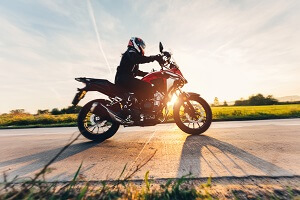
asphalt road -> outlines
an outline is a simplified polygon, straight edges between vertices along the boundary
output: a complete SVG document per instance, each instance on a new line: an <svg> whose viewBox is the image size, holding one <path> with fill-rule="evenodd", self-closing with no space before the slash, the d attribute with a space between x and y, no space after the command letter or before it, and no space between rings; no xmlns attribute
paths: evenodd
<svg viewBox="0 0 300 200"><path fill-rule="evenodd" d="M124 176L130 174L137 166L142 164L154 154L153 158L140 170L133 175L133 179L143 179L145 173L149 170L151 178L173 178L192 173L194 177L246 177L251 175L276 177L300 175L300 119L286 119L284 120L270 120L235 122L215 122L207 132L200 136L191 136L182 132L175 124L164 124L151 127L140 127L120 128L116 135L108 140L101 143L94 143L90 142L82 136L71 146L51 165L51 170L45 175L46 179L52 181L56 180L63 181L71 180L79 165L83 161L80 178L90 180L117 179L126 165ZM35 129L22 129L0 130L0 173L5 172L10 180L16 176L23 177L31 177L42 169L44 165L56 155L64 145L78 134L77 128L37 128ZM4 181L2 175L0 181Z"/></svg>

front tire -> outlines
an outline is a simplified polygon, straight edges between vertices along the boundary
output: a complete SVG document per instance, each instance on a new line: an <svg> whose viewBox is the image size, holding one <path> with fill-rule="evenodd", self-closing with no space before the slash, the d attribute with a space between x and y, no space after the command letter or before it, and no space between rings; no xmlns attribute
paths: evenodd
<svg viewBox="0 0 300 200"><path fill-rule="evenodd" d="M185 132L189 134L197 135L201 134L207 130L210 126L212 121L212 112L210 107L206 101L198 95L193 94L191 95L190 95L188 99L194 108L195 112L194 116L190 116L187 111L188 109L187 102L182 99L184 98L179 98L177 102L174 104L173 113L175 122L180 129Z"/></svg>
<svg viewBox="0 0 300 200"><path fill-rule="evenodd" d="M119 128L120 124L111 120L107 120L105 116L105 113L103 113L103 116L99 116L92 113L91 112L90 110L94 102L98 102L103 104L105 105L110 102L109 101L102 99L99 99L88 102L86 105L83 106L78 115L78 127L82 135L88 139L99 142L101 142L111 137L116 133Z"/></svg>

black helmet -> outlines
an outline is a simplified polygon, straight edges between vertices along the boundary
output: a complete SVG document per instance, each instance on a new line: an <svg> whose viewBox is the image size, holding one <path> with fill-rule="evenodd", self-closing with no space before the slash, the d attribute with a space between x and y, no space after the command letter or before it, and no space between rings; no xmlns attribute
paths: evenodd
<svg viewBox="0 0 300 200"><path fill-rule="evenodd" d="M128 46L128 48L132 48L136 49L140 54L141 52L141 55L144 55L145 50L146 46L144 42L141 38L136 37L132 37L129 41Z"/></svg>

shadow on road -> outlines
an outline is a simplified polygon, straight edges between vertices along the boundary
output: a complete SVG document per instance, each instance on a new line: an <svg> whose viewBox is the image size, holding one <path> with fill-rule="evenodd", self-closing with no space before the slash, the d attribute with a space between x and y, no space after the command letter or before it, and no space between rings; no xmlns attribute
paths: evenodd
<svg viewBox="0 0 300 200"><path fill-rule="evenodd" d="M18 158L2 162L0 162L0 167L12 166L18 164L26 163L27 162L31 162L23 166L23 165L16 169L12 171L8 171L8 175L11 177L17 176L21 177L43 168L62 148L62 147L54 149L34 154ZM54 163L65 159L69 157L84 151L100 143L90 142L84 142L82 143L74 144L67 148L54 162Z"/></svg>
<svg viewBox="0 0 300 200"><path fill-rule="evenodd" d="M249 175L248 168L240 165L241 161L243 161L250 165L252 169L256 167L256 170L262 172L265 176L280 175L292 175L290 172L243 150L230 144L216 139L208 136L200 135L195 135L193 136L188 136L183 144L183 148L181 153L180 162L177 174L177 177L182 177L180 176L186 175L191 172L193 176L197 177L201 176L201 169L202 165L208 166L209 170L213 176L219 176L221 170L224 175L224 169L229 176L234 176L241 175L245 176ZM207 155L203 155L204 150ZM214 161L208 160L213 158ZM210 158L205 157L209 155Z"/></svg>

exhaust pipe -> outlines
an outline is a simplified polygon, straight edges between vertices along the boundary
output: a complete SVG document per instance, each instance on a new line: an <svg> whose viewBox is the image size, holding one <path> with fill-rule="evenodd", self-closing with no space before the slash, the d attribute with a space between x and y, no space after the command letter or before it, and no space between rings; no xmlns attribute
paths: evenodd
<svg viewBox="0 0 300 200"><path fill-rule="evenodd" d="M108 108L102 104L98 102L94 102L90 110L91 112L100 116L103 115L103 112L107 113L112 120L117 122L123 125L132 125L134 122L130 120L130 121L125 120L120 117L113 111Z"/></svg>

